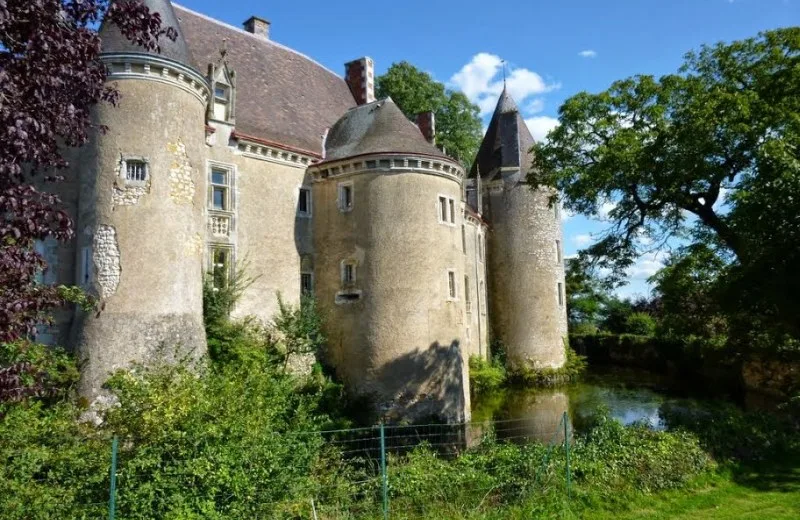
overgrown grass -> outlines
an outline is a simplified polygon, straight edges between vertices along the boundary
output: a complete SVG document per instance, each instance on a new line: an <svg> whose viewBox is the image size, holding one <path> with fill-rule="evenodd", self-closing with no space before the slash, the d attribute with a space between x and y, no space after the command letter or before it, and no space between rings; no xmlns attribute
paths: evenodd
<svg viewBox="0 0 800 520"><path fill-rule="evenodd" d="M494 390L502 386L506 383L507 377L506 369L500 361L495 359L491 361L475 356L470 356L469 362L470 388L473 395L482 394L488 391Z"/></svg>
<svg viewBox="0 0 800 520"><path fill-rule="evenodd" d="M565 383L579 379L586 370L587 366L586 359L578 354L567 345L565 343L565 364L559 368L545 368L539 369L528 367L516 367L509 370L509 380L511 384L528 387L533 386L552 386Z"/></svg>

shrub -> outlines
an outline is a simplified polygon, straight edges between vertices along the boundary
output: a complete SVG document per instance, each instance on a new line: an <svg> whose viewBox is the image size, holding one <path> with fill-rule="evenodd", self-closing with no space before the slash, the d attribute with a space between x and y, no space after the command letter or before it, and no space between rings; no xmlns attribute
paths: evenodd
<svg viewBox="0 0 800 520"><path fill-rule="evenodd" d="M476 395L498 388L506 382L506 370L498 360L489 361L483 358L476 356L470 356L469 362L470 386L472 392Z"/></svg>
<svg viewBox="0 0 800 520"><path fill-rule="evenodd" d="M656 321L649 314L641 312L634 312L627 317L625 321L625 328L628 334L647 336L651 336L655 333L656 327Z"/></svg>
<svg viewBox="0 0 800 520"><path fill-rule="evenodd" d="M510 371L510 381L514 384L525 386L550 386L576 380L582 376L587 367L586 358L576 353L573 349L569 347L565 339L565 362L563 366L559 368L549 368L539 369L528 367L516 367Z"/></svg>
<svg viewBox="0 0 800 520"><path fill-rule="evenodd" d="M13 343L0 343L0 419L3 415L3 403L10 403L32 398L42 399L51 402L62 399L77 381L80 376L73 358L62 349L21 340Z"/></svg>

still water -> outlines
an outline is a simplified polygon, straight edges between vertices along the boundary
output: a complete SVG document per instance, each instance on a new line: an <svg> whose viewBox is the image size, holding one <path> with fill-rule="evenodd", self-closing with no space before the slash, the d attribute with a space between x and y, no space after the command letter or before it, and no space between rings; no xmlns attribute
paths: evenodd
<svg viewBox="0 0 800 520"><path fill-rule="evenodd" d="M472 403L472 420L476 423L497 423L499 437L511 437L522 436L545 441L557 431L564 412L568 413L572 428L579 432L586 429L599 410L606 410L610 416L627 425L638 423L644 424L654 429L666 429L666 424L662 412L667 408L679 408L701 413L705 409L733 403L737 406L752 408L764 407L763 403L746 402L742 396L725 394L710 388L693 388L680 381L637 369L609 368L595 369L589 371L580 382L554 388L540 389L507 389L481 396Z"/></svg>

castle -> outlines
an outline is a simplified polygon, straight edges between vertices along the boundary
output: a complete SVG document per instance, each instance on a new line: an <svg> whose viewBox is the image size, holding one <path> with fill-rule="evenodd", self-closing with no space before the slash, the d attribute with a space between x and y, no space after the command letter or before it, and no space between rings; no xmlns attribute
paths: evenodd
<svg viewBox="0 0 800 520"><path fill-rule="evenodd" d="M166 25L179 29L176 41L164 41L159 55L128 42L114 26L101 26L102 60L122 97L117 107L99 106L95 121L108 128L70 156L73 174L56 187L76 223L76 239L66 245L41 244L48 265L47 281L80 285L99 298L96 311L62 312L57 326L46 332L52 341L74 346L84 364L80 392L94 397L111 371L136 362L148 362L164 344L185 350L176 355L200 356L205 350L202 298L203 273L211 272L215 283L226 284L237 261L247 259L254 282L243 294L234 314L270 320L277 309L276 293L295 304L303 293L313 294L325 319L329 361L353 392L372 395L385 414L417 418L432 413L457 421L469 417L468 356L488 357L489 337L502 340L508 361L515 366L556 367L563 365L566 318L560 218L544 190L533 190L525 181L533 139L509 93L502 94L471 172L435 146L435 119L428 113L409 121L391 99L375 100L373 61L366 57L346 64L343 78L303 55L270 40L268 21L252 16L240 30L164 0L144 0Z"/></svg>

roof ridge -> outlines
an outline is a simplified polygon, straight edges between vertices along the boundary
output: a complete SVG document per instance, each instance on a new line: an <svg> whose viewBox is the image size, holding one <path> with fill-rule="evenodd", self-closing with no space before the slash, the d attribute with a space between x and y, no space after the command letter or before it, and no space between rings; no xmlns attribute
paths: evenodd
<svg viewBox="0 0 800 520"><path fill-rule="evenodd" d="M307 55L281 44L268 39L261 36L255 35L242 29L199 12L172 1L173 7L187 12L206 20L237 32L252 38L259 42L266 43L271 45L293 53L313 63L343 81L345 80L341 76L322 64Z"/></svg>

